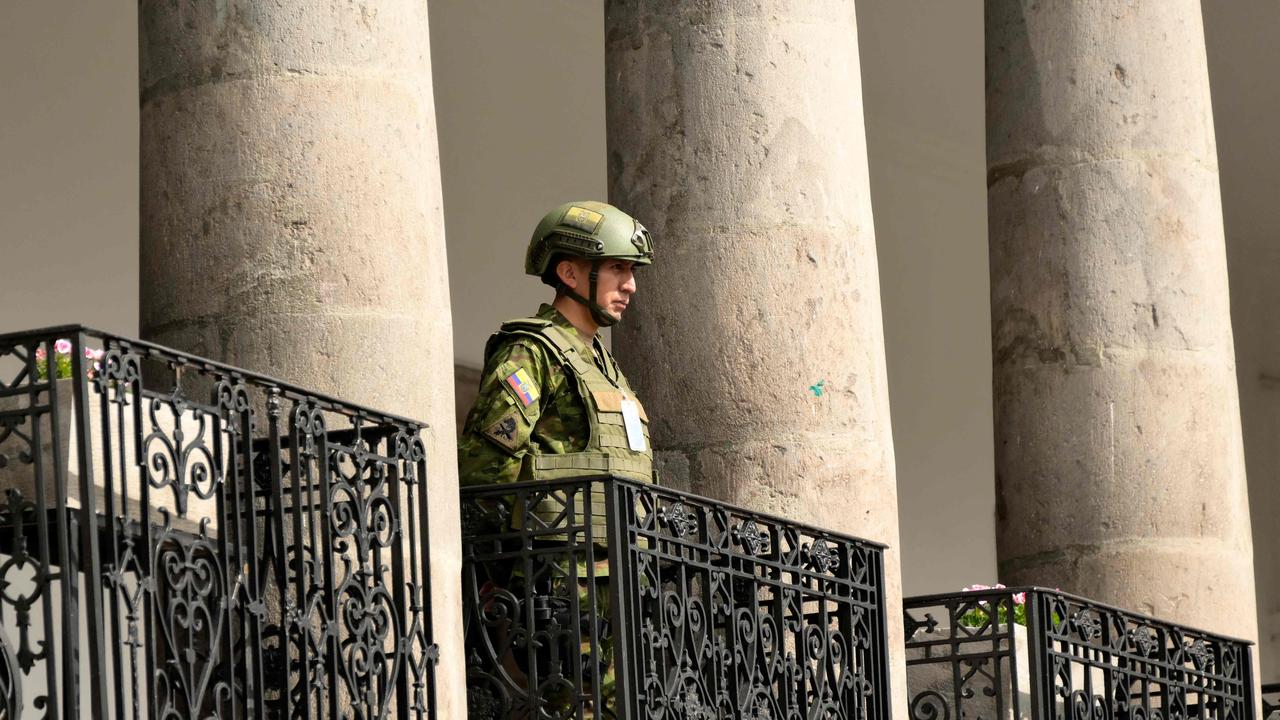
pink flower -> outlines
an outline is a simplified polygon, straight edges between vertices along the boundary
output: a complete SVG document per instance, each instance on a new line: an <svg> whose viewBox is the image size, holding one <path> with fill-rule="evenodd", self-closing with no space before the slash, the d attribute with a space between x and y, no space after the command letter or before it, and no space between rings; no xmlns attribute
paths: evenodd
<svg viewBox="0 0 1280 720"><path fill-rule="evenodd" d="M1026 600L1026 594L1024 591L1019 593L1014 593L1013 597L1015 604L1020 605L1025 604Z"/></svg>
<svg viewBox="0 0 1280 720"><path fill-rule="evenodd" d="M962 592L971 592L989 590L995 590L1004 589L1007 587L999 582L994 585L990 585L976 584L963 588Z"/></svg>
<svg viewBox="0 0 1280 720"><path fill-rule="evenodd" d="M96 349L85 347L84 350L84 355L86 359L94 360L96 361L101 359L104 353L104 351L100 349Z"/></svg>
<svg viewBox="0 0 1280 720"><path fill-rule="evenodd" d="M39 361L43 361L47 358L47 353L42 345L36 348L35 354L35 358Z"/></svg>
<svg viewBox="0 0 1280 720"><path fill-rule="evenodd" d="M59 354L68 354L71 352L72 346L71 342L66 339L60 339L55 342L55 352Z"/></svg>

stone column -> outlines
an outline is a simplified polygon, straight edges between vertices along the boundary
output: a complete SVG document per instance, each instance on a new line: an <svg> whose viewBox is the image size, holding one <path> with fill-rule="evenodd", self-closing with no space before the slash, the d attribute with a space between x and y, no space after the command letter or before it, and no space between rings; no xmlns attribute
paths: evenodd
<svg viewBox="0 0 1280 720"><path fill-rule="evenodd" d="M1123 3L986 0L987 132L999 568L1002 582L1056 586L1131 609L1245 638L1256 638L1254 579L1217 166L1200 5L1196 0L1149 0Z"/></svg>
<svg viewBox="0 0 1280 720"><path fill-rule="evenodd" d="M426 1L382 0L378 3L299 0L178 3L144 0L139 7L141 55L141 329L147 339L280 377L306 387L427 422L435 632L442 659L438 667L441 719L466 715L459 610L459 546L452 390L451 326Z"/></svg>
<svg viewBox="0 0 1280 720"><path fill-rule="evenodd" d="M896 712L906 711L901 625L897 506L878 275L869 189L854 5L842 0L678 1L612 0L605 6L610 200L648 225L654 236L656 264L639 272L637 300L614 336L621 361L647 407L663 482L716 498L887 543L891 668Z"/></svg>

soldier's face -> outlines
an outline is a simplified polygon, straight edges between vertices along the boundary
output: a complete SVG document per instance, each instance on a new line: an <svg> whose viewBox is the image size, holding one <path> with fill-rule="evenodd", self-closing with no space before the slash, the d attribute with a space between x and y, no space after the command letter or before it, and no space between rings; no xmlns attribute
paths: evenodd
<svg viewBox="0 0 1280 720"><path fill-rule="evenodd" d="M599 269L595 302L616 318L620 318L628 307L631 297L636 291L636 285L633 262L625 260L606 260Z"/></svg>
<svg viewBox="0 0 1280 720"><path fill-rule="evenodd" d="M627 260L607 259L600 266L598 275L595 302L616 318L620 319L627 308L631 297L636 291L636 285L633 262ZM565 259L561 264L558 271L561 280L572 289L581 294L589 292L589 276L591 265L590 261L578 259Z"/></svg>

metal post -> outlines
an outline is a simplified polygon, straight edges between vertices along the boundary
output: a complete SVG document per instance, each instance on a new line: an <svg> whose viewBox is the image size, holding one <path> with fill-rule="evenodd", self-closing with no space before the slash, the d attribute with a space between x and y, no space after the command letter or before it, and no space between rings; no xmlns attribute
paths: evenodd
<svg viewBox="0 0 1280 720"><path fill-rule="evenodd" d="M878 642L877 661L879 668L877 686L885 691L881 695L881 713L878 717L884 720L888 720L893 717L892 710L892 693L890 689L888 637L887 622L886 584L883 552L875 552L876 578L876 584L878 591L877 603L878 608L877 617L877 638Z"/></svg>
<svg viewBox="0 0 1280 720"><path fill-rule="evenodd" d="M1036 589L1027 590L1026 598L1028 625L1027 629L1029 689L1032 717L1044 719L1052 718L1052 695L1049 689L1053 683L1045 683L1046 661L1044 644L1047 637L1046 619L1045 613L1050 611L1046 609L1042 592Z"/></svg>
<svg viewBox="0 0 1280 720"><path fill-rule="evenodd" d="M97 718L108 717L104 682L106 681L101 588L101 560L99 550L96 504L96 491L92 461L92 427L89 409L88 380L84 363L85 334L81 331L73 344L71 359L74 400L73 420L76 424L79 441L77 449L79 462L81 518L80 526L81 562L86 587L90 662L90 677L81 679L91 683L91 716ZM64 632L78 637L78 625L64 628ZM63 568L65 574L76 574L76 568Z"/></svg>
<svg viewBox="0 0 1280 720"><path fill-rule="evenodd" d="M636 684L633 677L636 661L632 654L631 632L639 621L634 604L634 592L631 587L634 568L627 536L629 506L624 499L631 496L619 480L610 478L604 481L606 500L606 517L607 555L610 572L609 593L613 627L615 686L615 711L619 720L630 720L638 715L638 710L633 714L633 704L636 692Z"/></svg>

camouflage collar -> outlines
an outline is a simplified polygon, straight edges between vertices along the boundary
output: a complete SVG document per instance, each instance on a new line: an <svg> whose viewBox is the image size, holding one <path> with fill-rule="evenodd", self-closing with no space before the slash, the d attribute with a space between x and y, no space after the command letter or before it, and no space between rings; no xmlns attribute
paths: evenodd
<svg viewBox="0 0 1280 720"><path fill-rule="evenodd" d="M553 305L542 302L535 316L540 319L551 321L554 325L564 330L571 339L584 358L592 358L595 353L593 346L599 347L602 355L604 347L600 340L598 332L592 340L587 340L579 330L560 312Z"/></svg>

